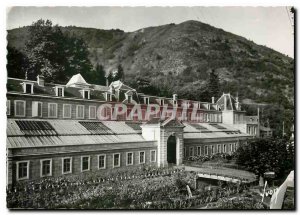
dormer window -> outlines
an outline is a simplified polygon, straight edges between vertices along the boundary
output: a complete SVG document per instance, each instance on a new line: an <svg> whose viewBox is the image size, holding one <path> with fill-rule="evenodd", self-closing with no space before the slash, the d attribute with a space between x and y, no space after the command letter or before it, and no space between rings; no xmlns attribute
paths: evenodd
<svg viewBox="0 0 300 215"><path fill-rule="evenodd" d="M64 97L64 88L62 87L57 87L55 88L56 94L56 96L60 97Z"/></svg>
<svg viewBox="0 0 300 215"><path fill-rule="evenodd" d="M24 93L31 94L33 94L33 83L28 83L24 82L23 85L23 87Z"/></svg>
<svg viewBox="0 0 300 215"><path fill-rule="evenodd" d="M149 102L149 97L145 97L144 100L144 104L147 104L148 106Z"/></svg>
<svg viewBox="0 0 300 215"><path fill-rule="evenodd" d="M130 95L129 94L127 99L129 104L130 103L132 102L132 96Z"/></svg>
<svg viewBox="0 0 300 215"><path fill-rule="evenodd" d="M160 106L163 106L164 104L164 100L162 98L160 101Z"/></svg>
<svg viewBox="0 0 300 215"><path fill-rule="evenodd" d="M82 95L84 99L90 99L90 90L82 90Z"/></svg>
<svg viewBox="0 0 300 215"><path fill-rule="evenodd" d="M112 95L110 93L106 92L105 96L106 94L106 99L105 97L106 101L112 101Z"/></svg>
<svg viewBox="0 0 300 215"><path fill-rule="evenodd" d="M177 106L177 100L173 100L173 105L176 106Z"/></svg>

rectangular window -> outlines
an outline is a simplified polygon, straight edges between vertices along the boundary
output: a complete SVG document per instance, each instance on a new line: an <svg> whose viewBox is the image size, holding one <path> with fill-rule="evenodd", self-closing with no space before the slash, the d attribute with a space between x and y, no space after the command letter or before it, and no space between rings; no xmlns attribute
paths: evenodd
<svg viewBox="0 0 300 215"><path fill-rule="evenodd" d="M201 146L197 146L197 155L200 156L201 154Z"/></svg>
<svg viewBox="0 0 300 215"><path fill-rule="evenodd" d="M83 93L85 99L90 99L90 91L84 91L84 95Z"/></svg>
<svg viewBox="0 0 300 215"><path fill-rule="evenodd" d="M106 101L112 101L112 95L110 93L106 93Z"/></svg>
<svg viewBox="0 0 300 215"><path fill-rule="evenodd" d="M223 153L226 153L226 146L227 145L223 144Z"/></svg>
<svg viewBox="0 0 300 215"><path fill-rule="evenodd" d="M189 147L189 156L194 156L194 148L193 147Z"/></svg>
<svg viewBox="0 0 300 215"><path fill-rule="evenodd" d="M48 103L48 117L51 118L56 118L57 116L57 104L55 103Z"/></svg>
<svg viewBox="0 0 300 215"><path fill-rule="evenodd" d="M126 165L133 165L133 152L129 152L127 153L126 154Z"/></svg>
<svg viewBox="0 0 300 215"><path fill-rule="evenodd" d="M15 100L15 116L20 117L25 117L26 109L26 103L25 101Z"/></svg>
<svg viewBox="0 0 300 215"><path fill-rule="evenodd" d="M214 154L215 152L215 147L213 146L211 146L211 153Z"/></svg>
<svg viewBox="0 0 300 215"><path fill-rule="evenodd" d="M208 146L205 146L205 155L208 155Z"/></svg>
<svg viewBox="0 0 300 215"><path fill-rule="evenodd" d="M232 149L232 144L229 144L230 152L234 151Z"/></svg>
<svg viewBox="0 0 300 215"><path fill-rule="evenodd" d="M62 158L62 174L65 174L72 173L72 158L70 157L66 157L68 158Z"/></svg>
<svg viewBox="0 0 300 215"><path fill-rule="evenodd" d="M42 102L33 101L32 104L32 117L42 117Z"/></svg>
<svg viewBox="0 0 300 215"><path fill-rule="evenodd" d="M16 163L17 165L17 169L16 173L17 175L17 180L29 179L29 161L20 161Z"/></svg>
<svg viewBox="0 0 300 215"><path fill-rule="evenodd" d="M234 143L234 152L236 152L237 148L237 143Z"/></svg>
<svg viewBox="0 0 300 215"><path fill-rule="evenodd" d="M11 114L10 108L11 104L10 106L10 100L7 100L6 103L6 114L9 115Z"/></svg>
<svg viewBox="0 0 300 215"><path fill-rule="evenodd" d="M52 159L44 159L40 161L41 163L41 177L50 176L52 175Z"/></svg>
<svg viewBox="0 0 300 215"><path fill-rule="evenodd" d="M89 118L92 119L96 119L96 106L89 106Z"/></svg>
<svg viewBox="0 0 300 215"><path fill-rule="evenodd" d="M64 97L64 88L62 87L57 87L55 88L56 94L56 96L60 97Z"/></svg>
<svg viewBox="0 0 300 215"><path fill-rule="evenodd" d="M148 105L149 103L149 98L147 97L145 98L144 99L144 103Z"/></svg>
<svg viewBox="0 0 300 215"><path fill-rule="evenodd" d="M156 150L151 150L150 153L150 161L152 162L156 162Z"/></svg>
<svg viewBox="0 0 300 215"><path fill-rule="evenodd" d="M81 159L81 169L82 173L83 171L87 171L90 170L90 157L88 156L82 156Z"/></svg>
<svg viewBox="0 0 300 215"><path fill-rule="evenodd" d="M120 153L115 153L117 154L113 154L113 167L120 167Z"/></svg>
<svg viewBox="0 0 300 215"><path fill-rule="evenodd" d="M33 84L26 84L25 82L25 93L32 94L33 92Z"/></svg>
<svg viewBox="0 0 300 215"><path fill-rule="evenodd" d="M76 108L76 118L80 119L84 119L84 105L77 105Z"/></svg>
<svg viewBox="0 0 300 215"><path fill-rule="evenodd" d="M106 155L101 154L103 155L98 155L98 169L105 169L106 167Z"/></svg>
<svg viewBox="0 0 300 215"><path fill-rule="evenodd" d="M130 95L128 95L128 103L131 103L132 101L132 96Z"/></svg>
<svg viewBox="0 0 300 215"><path fill-rule="evenodd" d="M63 104L63 118L71 118L71 105L69 104Z"/></svg>
<svg viewBox="0 0 300 215"><path fill-rule="evenodd" d="M221 153L221 145L217 145L217 153Z"/></svg>
<svg viewBox="0 0 300 215"><path fill-rule="evenodd" d="M141 164L145 163L145 152L143 151L144 152L139 152L139 163Z"/></svg>

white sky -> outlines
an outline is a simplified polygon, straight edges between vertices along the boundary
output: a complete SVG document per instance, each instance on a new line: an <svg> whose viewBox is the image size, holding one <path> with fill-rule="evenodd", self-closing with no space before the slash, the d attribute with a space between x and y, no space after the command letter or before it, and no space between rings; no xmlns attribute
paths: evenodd
<svg viewBox="0 0 300 215"><path fill-rule="evenodd" d="M53 24L58 24L62 26L72 25L84 27L90 27L102 29L107 29L118 28L127 31L134 31L141 28L166 24L171 23L180 23L187 20L197 20L239 35L254 41L258 44L267 46L292 57L294 56L294 39L293 30L287 12L286 7L14 7L7 10L7 29L10 29L28 25L40 18L52 20Z"/></svg>

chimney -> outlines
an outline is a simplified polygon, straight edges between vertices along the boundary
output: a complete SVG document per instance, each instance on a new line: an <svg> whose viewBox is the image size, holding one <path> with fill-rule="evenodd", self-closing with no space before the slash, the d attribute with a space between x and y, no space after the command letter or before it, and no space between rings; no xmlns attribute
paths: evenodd
<svg viewBox="0 0 300 215"><path fill-rule="evenodd" d="M215 97L212 97L212 104L216 103L215 102Z"/></svg>
<svg viewBox="0 0 300 215"><path fill-rule="evenodd" d="M44 86L44 76L42 75L38 75L37 78L37 82L39 86Z"/></svg>
<svg viewBox="0 0 300 215"><path fill-rule="evenodd" d="M177 94L173 94L173 100L177 100Z"/></svg>

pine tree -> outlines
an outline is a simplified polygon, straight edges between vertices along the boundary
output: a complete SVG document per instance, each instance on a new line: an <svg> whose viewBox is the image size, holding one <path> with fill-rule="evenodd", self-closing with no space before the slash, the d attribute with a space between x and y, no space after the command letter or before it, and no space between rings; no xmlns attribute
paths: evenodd
<svg viewBox="0 0 300 215"><path fill-rule="evenodd" d="M105 71L103 67L103 65L99 64L97 64L95 70L95 76L96 84L102 85L106 85L106 82Z"/></svg>
<svg viewBox="0 0 300 215"><path fill-rule="evenodd" d="M218 75L214 69L210 72L209 76L208 85L208 97L218 97L220 93L220 88L219 79Z"/></svg>
<svg viewBox="0 0 300 215"><path fill-rule="evenodd" d="M28 67L28 60L26 56L23 53L12 47L7 46L7 66L6 64L7 72L7 76L10 77L24 79L25 77L25 72L27 71Z"/></svg>
<svg viewBox="0 0 300 215"><path fill-rule="evenodd" d="M119 80L124 81L125 77L123 68L121 64L119 64L117 69L117 73L114 78L114 82L115 81Z"/></svg>

